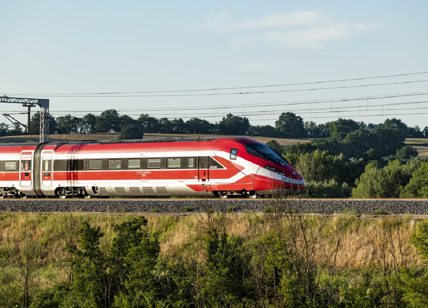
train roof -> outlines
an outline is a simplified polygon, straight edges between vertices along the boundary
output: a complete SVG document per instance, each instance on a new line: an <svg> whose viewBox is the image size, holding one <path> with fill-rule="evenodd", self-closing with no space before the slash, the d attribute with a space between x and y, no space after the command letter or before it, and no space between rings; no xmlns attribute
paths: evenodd
<svg viewBox="0 0 428 308"><path fill-rule="evenodd" d="M46 145L84 145L109 144L118 144L141 143L161 143L184 142L197 142L212 141L222 139L226 139L246 144L255 141L255 140L245 137L204 137L200 138L176 138L154 139L143 139L121 140L114 140L116 141L108 140L84 140L53 142L47 142ZM0 143L0 147L13 147L38 146L40 143Z"/></svg>

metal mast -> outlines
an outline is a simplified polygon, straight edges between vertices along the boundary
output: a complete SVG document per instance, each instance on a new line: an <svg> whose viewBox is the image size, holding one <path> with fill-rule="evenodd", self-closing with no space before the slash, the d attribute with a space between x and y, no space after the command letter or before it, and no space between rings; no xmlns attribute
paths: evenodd
<svg viewBox="0 0 428 308"><path fill-rule="evenodd" d="M49 99L24 98L12 97L2 96L4 97L0 97L0 103L13 103L26 105L27 107L32 104L40 106L40 135L39 139L40 143L47 142L49 141Z"/></svg>

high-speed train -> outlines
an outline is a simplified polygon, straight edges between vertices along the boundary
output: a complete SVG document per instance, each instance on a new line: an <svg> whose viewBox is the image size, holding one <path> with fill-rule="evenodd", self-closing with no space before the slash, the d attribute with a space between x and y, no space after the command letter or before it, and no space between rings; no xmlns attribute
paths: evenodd
<svg viewBox="0 0 428 308"><path fill-rule="evenodd" d="M280 155L268 146L260 142L247 138L232 138L136 140L118 141L51 142L36 144L0 144L0 199L7 196L24 197L98 197L121 196L125 197L164 196L200 196L213 195L223 198L235 195L247 196L251 198L275 194L288 194L301 193L305 188L305 182L302 176Z"/></svg>

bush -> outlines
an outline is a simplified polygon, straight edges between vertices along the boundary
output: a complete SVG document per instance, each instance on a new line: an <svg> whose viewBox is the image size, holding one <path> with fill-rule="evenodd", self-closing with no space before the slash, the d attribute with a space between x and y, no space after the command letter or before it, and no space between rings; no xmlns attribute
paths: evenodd
<svg viewBox="0 0 428 308"><path fill-rule="evenodd" d="M315 181L307 182L306 185L306 193L309 198L350 198L352 190L345 182L341 185L334 180L328 180L330 181L319 182Z"/></svg>

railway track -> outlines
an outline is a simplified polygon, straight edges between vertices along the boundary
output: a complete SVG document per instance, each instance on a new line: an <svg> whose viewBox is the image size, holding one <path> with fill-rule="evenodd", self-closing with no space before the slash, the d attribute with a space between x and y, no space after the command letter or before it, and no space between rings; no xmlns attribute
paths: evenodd
<svg viewBox="0 0 428 308"><path fill-rule="evenodd" d="M280 199L213 199L167 198L117 199L0 199L0 212L12 211L19 212L114 212L118 213L139 212L166 212L171 213L218 211L225 212L229 211L240 212L268 212L276 207L310 213L323 213L327 214L353 212L364 214L403 214L424 215L428 214L428 199Z"/></svg>

